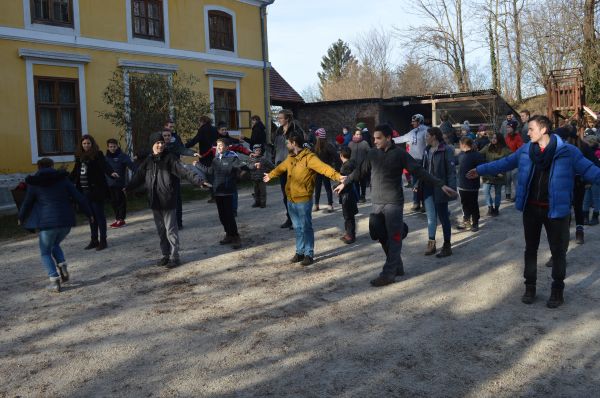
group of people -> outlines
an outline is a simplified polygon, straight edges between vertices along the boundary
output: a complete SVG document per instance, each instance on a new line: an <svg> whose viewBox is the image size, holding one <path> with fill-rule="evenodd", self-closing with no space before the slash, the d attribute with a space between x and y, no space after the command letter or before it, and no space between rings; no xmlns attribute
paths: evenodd
<svg viewBox="0 0 600 398"><path fill-rule="evenodd" d="M462 133L454 147L444 127L427 127L422 115L416 114L411 119L413 129L402 136L386 124L377 125L372 133L362 124L352 132L346 128L336 139L337 146L330 143L323 127L307 134L294 119L291 111L283 109L277 116L278 126L273 142L274 152L272 159L265 156L266 132L260 118L253 116L253 132L249 143L229 136L226 126L213 127L210 118L203 116L198 134L184 145L174 132L171 122L150 137L150 151L134 163L119 150L117 140L108 140L106 158L90 135L82 136L72 174L55 169L50 159L40 159L37 174L27 178L28 190L18 218L28 228L38 229L42 259L51 281L50 289L60 291L60 283L69 280L67 265L60 244L74 224L75 218L70 204L73 199L90 219L91 240L86 249L102 250L107 247L104 201L108 194L117 218L111 227L125 226L125 194L144 185L159 237L162 258L157 263L170 269L180 265L178 231L182 226L180 215L180 178L188 179L192 184L209 189L225 234L219 244L240 248L242 243L237 226L237 182L247 173L254 185L254 208L266 208L266 184L273 178L279 179L287 219L280 227L295 229L296 246L291 262L307 266L314 262L314 232L311 213L319 211L320 187L325 186L328 203L326 211L333 212L333 192L339 196L344 224L343 243L355 243L358 203L365 201L367 183L371 188L372 212L369 219L370 237L380 242L386 256L382 271L370 284L377 287L388 285L405 272L400 250L408 229L404 221L404 175L410 176L414 211L425 208L429 238L424 255L452 256L449 202L459 196L464 218L457 228L478 231L480 221L478 194L482 177L489 217L498 215L502 186L507 186L507 196L523 214L525 234L525 292L521 301L531 304L535 299L537 252L542 224L546 229L552 253L552 291L546 305L553 308L562 305L571 207L575 207L578 242L583 243L582 225L597 223L600 177L598 141L582 139L567 126L554 130L550 121L544 116L527 117L527 140L523 139L519 126L507 117L505 133L480 134L474 138ZM444 246L437 251L435 237L438 219L442 226ZM192 156L197 159L192 167L185 167L179 156ZM510 176L514 176L515 196L508 189L511 183ZM134 172L127 184L125 177L127 168ZM595 211L590 220L589 207L593 204ZM199 151L191 150L198 143ZM583 215L586 203L588 216Z"/></svg>

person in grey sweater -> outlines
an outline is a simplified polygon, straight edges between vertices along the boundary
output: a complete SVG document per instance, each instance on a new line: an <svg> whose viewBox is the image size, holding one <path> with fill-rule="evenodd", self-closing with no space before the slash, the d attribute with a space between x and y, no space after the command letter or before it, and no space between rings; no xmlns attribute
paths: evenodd
<svg viewBox="0 0 600 398"><path fill-rule="evenodd" d="M338 195L347 184L359 181L361 176L371 172L371 178L373 211L377 218L383 218L387 237L379 240L386 255L386 259L382 271L378 277L370 282L372 286L379 287L393 283L395 276L400 276L404 274L403 262L401 257L402 235L404 227L403 216L404 197L402 183L402 170L406 169L418 178L423 180L432 185L438 187L448 196L456 196L455 190L443 184L441 180L431 175L412 157L404 150L395 145L392 139L392 130L388 124L376 126L374 133L374 148L371 149L362 165L348 176L345 182L336 187L335 191Z"/></svg>

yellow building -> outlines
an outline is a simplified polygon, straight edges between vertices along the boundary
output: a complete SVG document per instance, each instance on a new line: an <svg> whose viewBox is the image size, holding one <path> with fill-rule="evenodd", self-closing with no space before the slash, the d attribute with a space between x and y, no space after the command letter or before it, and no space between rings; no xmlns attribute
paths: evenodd
<svg viewBox="0 0 600 398"><path fill-rule="evenodd" d="M115 69L122 68L127 79L128 72L150 72L168 74L179 71L199 77L213 108L218 108L225 115L239 115L228 123L249 135L247 115L256 113L268 121L268 62L266 40L266 8L273 0L2 0L3 10L0 14L0 65L3 72L0 78L0 130L3 143L0 160L0 185L5 187L35 169L35 164L40 157L51 157L57 162L70 162L81 134L92 134L102 147L107 138L118 136L116 128L96 113L108 110L101 95Z"/></svg>

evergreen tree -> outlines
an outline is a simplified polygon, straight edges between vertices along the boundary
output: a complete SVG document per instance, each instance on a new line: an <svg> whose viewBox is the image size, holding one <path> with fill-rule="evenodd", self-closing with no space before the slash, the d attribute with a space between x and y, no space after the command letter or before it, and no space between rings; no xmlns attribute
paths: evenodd
<svg viewBox="0 0 600 398"><path fill-rule="evenodd" d="M322 71L318 73L320 83L319 87L322 93L324 85L329 82L335 82L342 78L350 65L356 62L347 43L339 39L331 45L328 50L326 55L322 57L321 65Z"/></svg>

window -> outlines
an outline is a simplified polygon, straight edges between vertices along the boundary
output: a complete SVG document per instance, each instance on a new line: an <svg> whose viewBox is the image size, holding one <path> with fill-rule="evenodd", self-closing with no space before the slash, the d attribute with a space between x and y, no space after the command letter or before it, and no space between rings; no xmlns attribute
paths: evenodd
<svg viewBox="0 0 600 398"><path fill-rule="evenodd" d="M32 23L39 23L69 27L73 27L73 7L72 0L31 0L31 13Z"/></svg>
<svg viewBox="0 0 600 398"><path fill-rule="evenodd" d="M236 89L228 89L214 88L214 111L216 123L225 122L229 130L236 130L239 128L237 107Z"/></svg>
<svg viewBox="0 0 600 398"><path fill-rule="evenodd" d="M39 156L73 154L81 135L78 79L74 79L42 77L34 77L37 135Z"/></svg>
<svg viewBox="0 0 600 398"><path fill-rule="evenodd" d="M210 48L234 52L234 43L233 20L231 15L222 11L212 10L208 12L209 38Z"/></svg>
<svg viewBox="0 0 600 398"><path fill-rule="evenodd" d="M160 41L164 41L163 13L163 4L162 0L132 0L133 37Z"/></svg>

